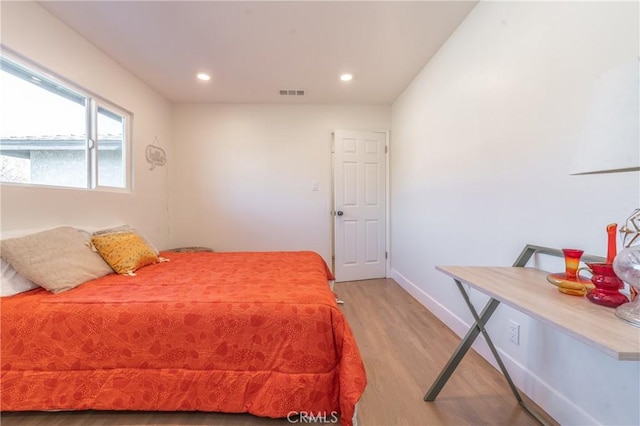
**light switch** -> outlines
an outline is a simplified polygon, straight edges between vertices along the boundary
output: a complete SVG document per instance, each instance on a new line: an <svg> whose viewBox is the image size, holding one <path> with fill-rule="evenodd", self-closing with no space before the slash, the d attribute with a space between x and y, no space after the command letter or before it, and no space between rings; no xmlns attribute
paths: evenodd
<svg viewBox="0 0 640 426"><path fill-rule="evenodd" d="M314 191L318 191L318 181L312 181L311 190Z"/></svg>

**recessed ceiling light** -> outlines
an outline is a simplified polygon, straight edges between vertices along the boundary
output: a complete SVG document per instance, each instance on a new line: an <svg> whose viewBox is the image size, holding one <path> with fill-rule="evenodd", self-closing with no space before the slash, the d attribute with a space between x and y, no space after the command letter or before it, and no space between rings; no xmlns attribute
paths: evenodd
<svg viewBox="0 0 640 426"><path fill-rule="evenodd" d="M351 81L353 79L353 75L351 74L343 74L340 76L340 80L342 80L344 82Z"/></svg>
<svg viewBox="0 0 640 426"><path fill-rule="evenodd" d="M198 79L204 81L208 81L212 78L207 74L203 73L198 73L197 76Z"/></svg>

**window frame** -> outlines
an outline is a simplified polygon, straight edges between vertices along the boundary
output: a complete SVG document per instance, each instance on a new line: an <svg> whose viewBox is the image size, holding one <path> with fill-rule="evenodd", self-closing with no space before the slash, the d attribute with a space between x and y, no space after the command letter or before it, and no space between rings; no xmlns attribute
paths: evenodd
<svg viewBox="0 0 640 426"><path fill-rule="evenodd" d="M97 191L127 193L133 192L133 175L134 171L133 158L133 128L134 114L128 110L52 71L47 68L1 44L0 45L0 57L14 63L30 72L37 78L43 77L50 83L59 86L62 92L71 92L85 98L85 128L86 132L85 147L87 182L87 187L76 187L42 183L0 182L0 185L6 185L26 187L49 188L86 191ZM123 142L122 151L123 159L122 163L123 169L123 187L100 185L98 171L99 161L98 114L100 107L123 118Z"/></svg>

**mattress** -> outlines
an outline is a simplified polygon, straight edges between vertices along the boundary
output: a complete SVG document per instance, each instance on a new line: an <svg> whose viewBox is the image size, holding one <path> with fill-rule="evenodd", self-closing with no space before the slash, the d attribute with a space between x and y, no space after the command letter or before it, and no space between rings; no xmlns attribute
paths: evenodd
<svg viewBox="0 0 640 426"><path fill-rule="evenodd" d="M267 417L286 417L298 412L329 416L339 413L343 424L350 425L354 407L366 385L366 375L354 337L327 284L333 276L320 256L312 252L225 253L164 253L170 261L139 269L135 277L112 274L56 295L40 289L1 299L1 410L6 411L41 410L192 410L236 413L245 412Z"/></svg>

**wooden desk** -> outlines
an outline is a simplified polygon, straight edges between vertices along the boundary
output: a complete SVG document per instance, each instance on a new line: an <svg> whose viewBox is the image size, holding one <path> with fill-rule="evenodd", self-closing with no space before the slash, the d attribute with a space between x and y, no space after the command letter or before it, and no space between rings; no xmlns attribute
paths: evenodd
<svg viewBox="0 0 640 426"><path fill-rule="evenodd" d="M556 287L546 281L547 272L535 269L522 267L535 250L544 249L547 254L553 254L550 249L528 246L516 263L517 267L485 267L439 266L435 268L453 278L475 320L464 338L425 396L424 401L434 401L445 384L478 335L482 333L519 404L541 423L546 424L543 418L522 400L484 326L499 304L503 303L575 338L619 360L640 360L640 329L615 317L613 309L594 304L584 297L571 296L559 293ZM490 297L489 301L480 314L474 309L464 288L463 283Z"/></svg>
<svg viewBox="0 0 640 426"><path fill-rule="evenodd" d="M558 292L556 287L546 280L547 272L532 268L510 267L478 267L438 266L436 269L494 299L528 315L605 353L619 360L640 360L640 329L616 317L613 308L609 308L592 303L586 297L570 296Z"/></svg>

